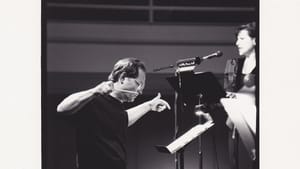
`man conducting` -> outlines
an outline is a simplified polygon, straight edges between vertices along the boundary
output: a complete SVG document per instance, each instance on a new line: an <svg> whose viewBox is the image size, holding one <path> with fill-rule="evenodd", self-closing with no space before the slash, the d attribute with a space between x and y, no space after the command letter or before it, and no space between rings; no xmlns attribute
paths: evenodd
<svg viewBox="0 0 300 169"><path fill-rule="evenodd" d="M155 111L160 112L170 107L166 101L160 98L161 97L160 93L154 98L139 105L127 110L123 107L122 103L127 102L133 102L137 96L141 94L145 86L146 74L146 70L145 66L140 60L133 58L127 58L119 60L115 65L108 78L108 81L103 82L91 89L72 94L64 99L57 107L57 112L69 116L72 122L76 127L77 131L76 140L78 155L79 169L126 169L126 154L125 145L127 132L127 128L133 124L149 111Z"/></svg>

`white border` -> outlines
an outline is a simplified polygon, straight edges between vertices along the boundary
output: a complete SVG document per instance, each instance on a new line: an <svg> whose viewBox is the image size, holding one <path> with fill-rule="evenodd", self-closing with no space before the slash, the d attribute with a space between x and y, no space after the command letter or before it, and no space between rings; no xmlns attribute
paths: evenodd
<svg viewBox="0 0 300 169"><path fill-rule="evenodd" d="M1 22L0 31L0 94L0 168L5 169L41 169L41 163L41 87L41 65L41 4L41 0L28 0L24 1L7 1L1 3L0 8L0 20Z"/></svg>
<svg viewBox="0 0 300 169"><path fill-rule="evenodd" d="M300 77L299 73L300 63L300 55L298 51L299 47L300 13L300 1L296 0L279 1L279 0L260 1L260 49L260 125L260 165L260 169L267 169L298 168L299 164L300 142L300 110L299 112L300 101L299 97Z"/></svg>

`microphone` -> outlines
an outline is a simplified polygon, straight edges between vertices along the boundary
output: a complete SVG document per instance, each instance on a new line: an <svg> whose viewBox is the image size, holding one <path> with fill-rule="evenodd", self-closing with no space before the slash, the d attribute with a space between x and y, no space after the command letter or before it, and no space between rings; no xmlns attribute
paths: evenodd
<svg viewBox="0 0 300 169"><path fill-rule="evenodd" d="M220 51L218 51L216 52L206 56L202 57L202 61L203 60L209 59L217 57L220 57L224 54Z"/></svg>
<svg viewBox="0 0 300 169"><path fill-rule="evenodd" d="M196 64L198 65L204 60L205 60L217 57L220 57L224 54L220 51L218 51L216 52L206 56L201 57L197 56L193 58L181 59L176 62L176 63L178 67L182 67L196 65Z"/></svg>

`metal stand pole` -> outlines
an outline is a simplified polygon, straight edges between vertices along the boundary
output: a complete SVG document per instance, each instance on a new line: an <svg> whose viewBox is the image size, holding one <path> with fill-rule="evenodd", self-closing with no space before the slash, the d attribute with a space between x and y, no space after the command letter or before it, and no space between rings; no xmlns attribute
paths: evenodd
<svg viewBox="0 0 300 169"><path fill-rule="evenodd" d="M198 138L198 146L199 162L199 169L202 169L203 167L203 159L202 144L202 136L201 134ZM201 99L202 95L200 94L198 95L199 97L198 105L195 106L195 114L196 112L197 111L202 111L201 108ZM201 115L199 115L199 122L197 123L202 124L203 124L204 120L203 122L203 116ZM196 115L198 116L197 113Z"/></svg>
<svg viewBox="0 0 300 169"><path fill-rule="evenodd" d="M198 151L199 155L199 169L202 169L203 167L203 159L202 144L202 136L200 135L198 139L198 144L199 148L198 149L199 153ZM201 120L201 116L200 119L198 120Z"/></svg>
<svg viewBox="0 0 300 169"><path fill-rule="evenodd" d="M180 127L179 121L180 119L178 117L179 113L183 112L182 111L182 96L177 92L175 92L174 110L175 116L174 128L175 128L174 140L178 138L179 136L179 125ZM183 149L178 152L175 153L175 168L178 169L184 169L184 151ZM181 73L176 71L175 76L178 76L179 82L179 88L183 87L182 86L181 78L180 74Z"/></svg>

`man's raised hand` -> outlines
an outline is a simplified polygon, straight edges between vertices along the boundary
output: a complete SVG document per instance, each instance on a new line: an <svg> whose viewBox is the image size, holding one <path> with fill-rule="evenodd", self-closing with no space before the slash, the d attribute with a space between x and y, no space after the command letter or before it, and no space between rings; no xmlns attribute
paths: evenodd
<svg viewBox="0 0 300 169"><path fill-rule="evenodd" d="M150 109L153 111L161 112L162 111L166 109L166 108L171 109L170 106L165 100L161 99L161 95L159 92L158 95L156 97L149 101Z"/></svg>

